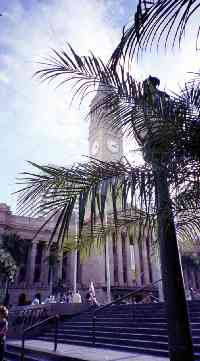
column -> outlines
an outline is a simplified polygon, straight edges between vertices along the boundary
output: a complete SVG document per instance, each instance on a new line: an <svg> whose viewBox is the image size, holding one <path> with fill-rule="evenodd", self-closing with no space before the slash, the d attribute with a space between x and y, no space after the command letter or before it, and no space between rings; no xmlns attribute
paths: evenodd
<svg viewBox="0 0 200 361"><path fill-rule="evenodd" d="M66 275L65 279L65 283L67 287L67 288L71 288L70 280L71 268L70 257L70 253L66 253L68 254L65 254L65 275Z"/></svg>
<svg viewBox="0 0 200 361"><path fill-rule="evenodd" d="M35 264L37 249L37 242L33 242L32 244L30 253L28 259L28 276L27 280L28 284L32 286L34 282L35 268Z"/></svg>
<svg viewBox="0 0 200 361"><path fill-rule="evenodd" d="M62 273L63 257L63 251L60 251L58 254L56 269L56 273L57 281L61 280L62 278Z"/></svg>
<svg viewBox="0 0 200 361"><path fill-rule="evenodd" d="M28 247L28 250L26 262L25 268L26 266L26 270L25 281L27 285L29 282L30 269L31 257L32 244L30 240Z"/></svg>
<svg viewBox="0 0 200 361"><path fill-rule="evenodd" d="M114 286L114 265L113 248L113 240L111 235L110 232L107 236L108 240L109 253L110 267L110 280L111 286Z"/></svg>
<svg viewBox="0 0 200 361"><path fill-rule="evenodd" d="M121 237L121 233L119 230L118 234L117 243L117 254L118 270L118 281L120 286L123 286L124 284L123 266L122 249L122 242Z"/></svg>
<svg viewBox="0 0 200 361"><path fill-rule="evenodd" d="M147 249L146 238L144 238L142 242L142 246L143 260L143 266L144 278L144 282L145 284L149 284L150 283L149 270L149 262L148 258Z"/></svg>
<svg viewBox="0 0 200 361"><path fill-rule="evenodd" d="M72 291L74 286L74 284L73 286L74 278L74 260L75 256L74 254L75 252L73 251L69 253L69 268L67 278L68 276L69 286Z"/></svg>
<svg viewBox="0 0 200 361"><path fill-rule="evenodd" d="M138 240L136 240L134 244L134 250L135 260L136 276L136 281L138 286L141 286L141 271L140 258L139 251Z"/></svg>
<svg viewBox="0 0 200 361"><path fill-rule="evenodd" d="M50 249L48 247L48 243L45 243L43 246L42 256L41 269L41 274L40 278L41 282L44 286L48 287L48 283L49 269L49 259Z"/></svg>
<svg viewBox="0 0 200 361"><path fill-rule="evenodd" d="M130 242L128 237L126 237L125 242L126 247L126 251L124 252L126 252L127 268L127 285L130 287L134 286L133 285L133 276L131 268L131 263L130 246Z"/></svg>

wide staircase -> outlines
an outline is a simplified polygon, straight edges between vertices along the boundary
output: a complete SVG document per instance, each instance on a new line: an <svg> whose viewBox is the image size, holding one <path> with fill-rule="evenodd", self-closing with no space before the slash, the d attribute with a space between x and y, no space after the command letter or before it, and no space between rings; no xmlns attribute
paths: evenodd
<svg viewBox="0 0 200 361"><path fill-rule="evenodd" d="M153 303L149 304L143 304L113 305L108 308L96 311L95 318L93 318L94 310L91 310L70 318L64 317L59 321L58 334L58 343L69 344L107 348L124 351L141 353L158 356L168 356L168 347L167 326L164 307L164 303ZM189 307L193 341L196 359L200 361L200 301L190 301ZM44 341L54 341L54 336L55 332L52 326L50 327L36 338ZM14 347L8 346L7 357L8 361L13 360L20 360L17 356L14 359ZM12 358L9 356L12 352ZM29 358L24 359L29 361Z"/></svg>

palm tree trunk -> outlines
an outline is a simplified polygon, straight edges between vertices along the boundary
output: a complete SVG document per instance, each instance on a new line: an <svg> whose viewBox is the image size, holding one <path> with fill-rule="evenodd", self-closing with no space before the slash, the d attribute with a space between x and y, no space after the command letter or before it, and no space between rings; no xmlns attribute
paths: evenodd
<svg viewBox="0 0 200 361"><path fill-rule="evenodd" d="M160 246L161 269L163 281L163 287L166 309L166 314L168 322L169 351L170 359L172 361L194 361L193 347L189 319L184 287L183 277L176 234L171 202L167 180L167 172L161 161L157 161L153 166L156 186L157 207L158 215L158 235Z"/></svg>

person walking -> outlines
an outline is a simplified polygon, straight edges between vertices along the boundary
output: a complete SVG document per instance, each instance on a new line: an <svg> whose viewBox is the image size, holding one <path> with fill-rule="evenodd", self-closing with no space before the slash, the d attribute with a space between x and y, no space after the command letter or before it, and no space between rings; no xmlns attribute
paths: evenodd
<svg viewBox="0 0 200 361"><path fill-rule="evenodd" d="M7 308L4 306L0 306L0 361L4 361L5 351L5 345L6 335L8 328L8 324L7 320L8 312Z"/></svg>

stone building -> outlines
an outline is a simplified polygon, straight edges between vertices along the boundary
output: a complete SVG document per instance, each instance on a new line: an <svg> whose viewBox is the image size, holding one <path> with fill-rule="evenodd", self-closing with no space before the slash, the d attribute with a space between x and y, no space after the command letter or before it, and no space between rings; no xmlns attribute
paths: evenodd
<svg viewBox="0 0 200 361"><path fill-rule="evenodd" d="M111 233L107 244L107 248L103 245L98 254L94 252L89 258L82 263L80 261L80 254L76 251L65 254L59 254L54 268L54 282L60 281L65 289L74 290L75 287L80 290L83 295L87 292L90 282L94 282L97 297L101 302L106 301L107 297L108 276L110 281L111 291L111 299L118 295L122 295L132 290L156 281L160 279L160 274L158 260L152 249L148 237L144 237L143 241L138 244L134 239L130 239L126 228L122 227L118 233L117 239L115 233ZM17 304L25 297L27 301L31 301L36 294L39 294L42 300L49 295L51 286L49 258L49 252L48 243L54 224L51 222L32 240L36 232L44 222L44 218L32 218L13 215L9 208L6 204L0 204L0 233L9 232L16 233L22 238L28 240L27 245L27 253L25 264L21 265L14 283L10 287L9 291L11 304ZM123 155L123 139L121 131L115 132L105 125L107 124L98 123L95 119L91 119L89 129L89 151L91 156L97 159L108 161L114 160L115 161L120 160ZM71 232L75 234L75 214L73 214L71 224ZM109 258L109 276L106 266L106 257ZM98 95L94 98L93 103L97 100Z"/></svg>

